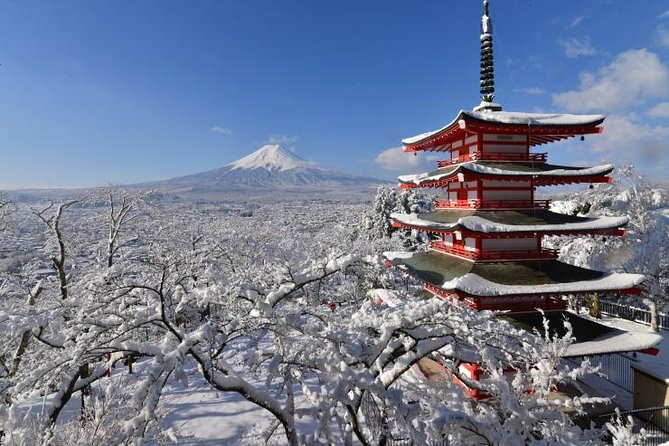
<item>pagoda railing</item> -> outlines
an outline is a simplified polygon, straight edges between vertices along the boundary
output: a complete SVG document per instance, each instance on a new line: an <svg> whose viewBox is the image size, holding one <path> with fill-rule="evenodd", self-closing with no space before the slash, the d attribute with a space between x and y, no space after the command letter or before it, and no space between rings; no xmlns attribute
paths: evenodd
<svg viewBox="0 0 669 446"><path fill-rule="evenodd" d="M435 200L435 207L438 209L454 208L459 209L535 209L547 209L550 205L550 200L488 200L471 199L467 200Z"/></svg>
<svg viewBox="0 0 669 446"><path fill-rule="evenodd" d="M470 154L465 154L446 160L438 161L437 163L438 167L443 167L458 163L481 160L482 161L495 161L502 162L506 161L511 162L546 162L547 158L547 153L512 153L482 152L478 151Z"/></svg>
<svg viewBox="0 0 669 446"><path fill-rule="evenodd" d="M506 260L535 259L557 259L559 255L559 250L552 249L528 250L489 250L483 251L467 249L463 246L449 244L439 240L434 240L430 242L430 248L436 251L457 256L470 260L483 260L487 261Z"/></svg>
<svg viewBox="0 0 669 446"><path fill-rule="evenodd" d="M437 251L462 257L471 260L475 260L479 258L480 252L475 250L467 249L463 246L457 245L452 245L439 240L430 241L430 248Z"/></svg>

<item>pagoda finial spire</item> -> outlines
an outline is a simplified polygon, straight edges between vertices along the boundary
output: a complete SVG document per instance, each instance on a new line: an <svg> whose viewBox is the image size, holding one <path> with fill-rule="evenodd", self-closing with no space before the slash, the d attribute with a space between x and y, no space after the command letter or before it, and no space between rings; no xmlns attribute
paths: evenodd
<svg viewBox="0 0 669 446"><path fill-rule="evenodd" d="M501 106L493 103L495 95L494 86L494 71L492 25L492 21L489 14L489 0L483 0L483 14L481 20L481 31L480 38L481 46L480 79L480 90L482 103L477 109L501 110Z"/></svg>

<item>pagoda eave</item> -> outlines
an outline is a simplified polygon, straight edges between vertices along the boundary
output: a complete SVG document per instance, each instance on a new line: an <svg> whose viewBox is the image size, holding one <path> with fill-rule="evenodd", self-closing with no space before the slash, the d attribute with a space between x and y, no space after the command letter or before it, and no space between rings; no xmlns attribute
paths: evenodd
<svg viewBox="0 0 669 446"><path fill-rule="evenodd" d="M431 250L426 252L413 253L405 252L391 252L383 253L388 265L392 265L438 292L441 297L463 297L481 299L487 306L509 304L508 310L517 308L515 304L511 305L509 299L513 297L519 304L526 300L534 300L538 297L556 297L568 295L589 295L595 293L639 294L644 275L617 273L609 274L599 271L579 267L555 260L526 261L504 260L495 263L477 262Z"/></svg>
<svg viewBox="0 0 669 446"><path fill-rule="evenodd" d="M433 181L427 181L419 183L407 182L402 182L398 183L398 187L402 189L425 188L441 188L446 187L449 183L476 181L480 179L494 179L500 181L519 182L532 181L533 185L539 187L555 185L563 185L587 183L611 183L613 178L605 175L587 176L580 176L576 175L572 176L539 177L536 175L497 175L473 174L467 175L461 180L454 176L449 177Z"/></svg>
<svg viewBox="0 0 669 446"><path fill-rule="evenodd" d="M501 315L501 317L520 329L545 335L548 328L550 334L557 336L564 336L568 330L563 321L568 320L573 341L567 348L560 353L560 357L580 357L615 353L634 352L656 355L659 351L655 346L662 340L662 335L645 331L631 331L617 327L613 324L607 324L588 316L569 311L547 312L529 311Z"/></svg>
<svg viewBox="0 0 669 446"><path fill-rule="evenodd" d="M444 151L449 150L449 145L468 136L486 133L513 135L528 135L530 146L540 145L587 134L598 134L603 132L603 127L598 126L605 120L603 116L593 115L591 120L582 124L543 124L531 118L533 116L542 117L542 114L523 114L502 112L480 113L465 112L463 111L449 124L441 129L411 138L403 140L403 150L407 152L430 151ZM495 117L502 116L507 117L516 115L526 117L525 122L504 122L504 120L495 120Z"/></svg>
<svg viewBox="0 0 669 446"><path fill-rule="evenodd" d="M440 228L418 225L413 225L405 223L392 219L391 224L392 228L415 230L435 234L450 234L459 231L463 237L479 237L483 235L487 238L496 239L523 238L534 237L538 235L551 236L566 236L587 235L610 236L623 237L627 235L627 231L622 228L569 230L544 230L501 232L491 232L475 231L463 228L459 225L455 225L450 228Z"/></svg>
<svg viewBox="0 0 669 446"><path fill-rule="evenodd" d="M488 296L477 296L457 291L444 290L432 284L425 282L414 276L411 276L423 283L424 289L432 295L443 299L461 302L473 309L478 310L507 311L512 307L514 313L534 311L538 309L549 311L556 310L565 310L568 306L563 294L524 294L497 296L492 297ZM638 295L641 291L637 288L622 290L613 290L612 293ZM568 293L575 295L591 295L593 292L583 292L581 293Z"/></svg>
<svg viewBox="0 0 669 446"><path fill-rule="evenodd" d="M434 296L449 300L461 302L473 309L478 310L509 311L518 312L534 311L538 309L545 310L563 310L567 308L567 301L563 296L570 295L591 295L595 293L605 293L635 295L640 295L642 291L638 286L624 289L604 289L593 291L580 291L544 293L510 294L495 296L480 296L468 293L461 290L447 290L433 284L387 260L384 265L396 267L422 284L424 289Z"/></svg>

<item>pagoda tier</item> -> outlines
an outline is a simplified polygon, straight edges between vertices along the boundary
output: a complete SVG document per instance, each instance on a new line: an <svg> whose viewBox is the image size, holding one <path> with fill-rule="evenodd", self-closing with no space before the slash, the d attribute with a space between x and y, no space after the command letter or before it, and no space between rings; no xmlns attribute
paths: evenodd
<svg viewBox="0 0 669 446"><path fill-rule="evenodd" d="M418 230L437 235L438 238L430 241L430 249L466 260L482 262L513 260L549 260L558 258L558 250L547 249L542 246L543 237L549 235L597 235L620 236L625 234L624 226L628 223L628 217L608 217L588 218L561 214L539 209L522 211L478 211L444 210L421 214L404 214L394 213L390 215L392 227Z"/></svg>
<svg viewBox="0 0 669 446"><path fill-rule="evenodd" d="M624 227L630 220L626 217L582 217L557 213L544 209L520 210L454 210L437 210L432 212L419 214L411 214L391 213L390 218L393 226L409 229L415 229L436 234L450 234L458 230L463 236L498 238L515 238L540 235L571 235L590 234L620 236L625 235Z"/></svg>
<svg viewBox="0 0 669 446"><path fill-rule="evenodd" d="M491 192L490 198L501 195L523 197L518 199L533 200L528 193L533 191L536 186L560 185L576 183L610 183L612 178L607 176L615 167L610 164L586 168L554 165L543 163L494 163L477 161L454 164L435 171L414 175L405 175L398 177L400 188L435 187L444 187L452 198L463 199L476 199L483 200L487 198L482 192L487 191Z"/></svg>
<svg viewBox="0 0 669 446"><path fill-rule="evenodd" d="M571 137L603 132L599 126L606 117L602 115L581 115L511 112L486 110L480 111L467 111L463 110L447 125L435 131L425 133L402 140L406 152L425 151L451 151L459 154L497 152L509 146L515 151L523 147L527 149L532 146L553 142Z"/></svg>
<svg viewBox="0 0 669 446"><path fill-rule="evenodd" d="M475 309L527 311L539 308L546 310L566 309L566 302L561 296L568 294L591 294L595 292L618 292L636 294L640 292L638 285L644 280L644 275L614 273L610 274L578 267L554 260L534 261L499 261L492 263L473 262L431 250L417 253L395 252L384 253L387 263L399 268L424 283L426 290L439 297L460 300Z"/></svg>

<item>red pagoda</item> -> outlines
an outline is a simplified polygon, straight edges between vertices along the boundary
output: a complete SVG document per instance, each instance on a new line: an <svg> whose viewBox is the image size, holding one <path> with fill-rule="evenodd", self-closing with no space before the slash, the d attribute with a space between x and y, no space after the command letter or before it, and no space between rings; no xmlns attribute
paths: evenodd
<svg viewBox="0 0 669 446"><path fill-rule="evenodd" d="M608 183L613 166L609 164L591 167L573 167L548 164L546 153L533 151L535 147L567 139L602 132L603 115L584 115L510 112L494 101L494 80L492 24L488 10L488 0L484 0L484 9L481 24L481 103L471 111L464 110L442 128L402 140L405 152L431 151L445 154L434 172L399 177L400 188L439 188L444 195L436 200L434 212L415 214L390 214L393 227L425 231L433 236L427 252L384 252L388 263L397 267L421 281L428 292L439 297L461 301L475 310L505 310L509 313L524 313L537 310L564 310L567 306L566 295L590 295L594 293L639 293L643 275L607 273L574 266L558 260L558 252L544 247L542 242L545 236L601 235L624 236L628 217L582 217L550 212L548 200L536 199L536 187L582 183ZM642 336L628 332L612 333L604 331L605 343L572 345L573 356L647 349L659 341L655 335ZM589 341L599 336L584 322Z"/></svg>

